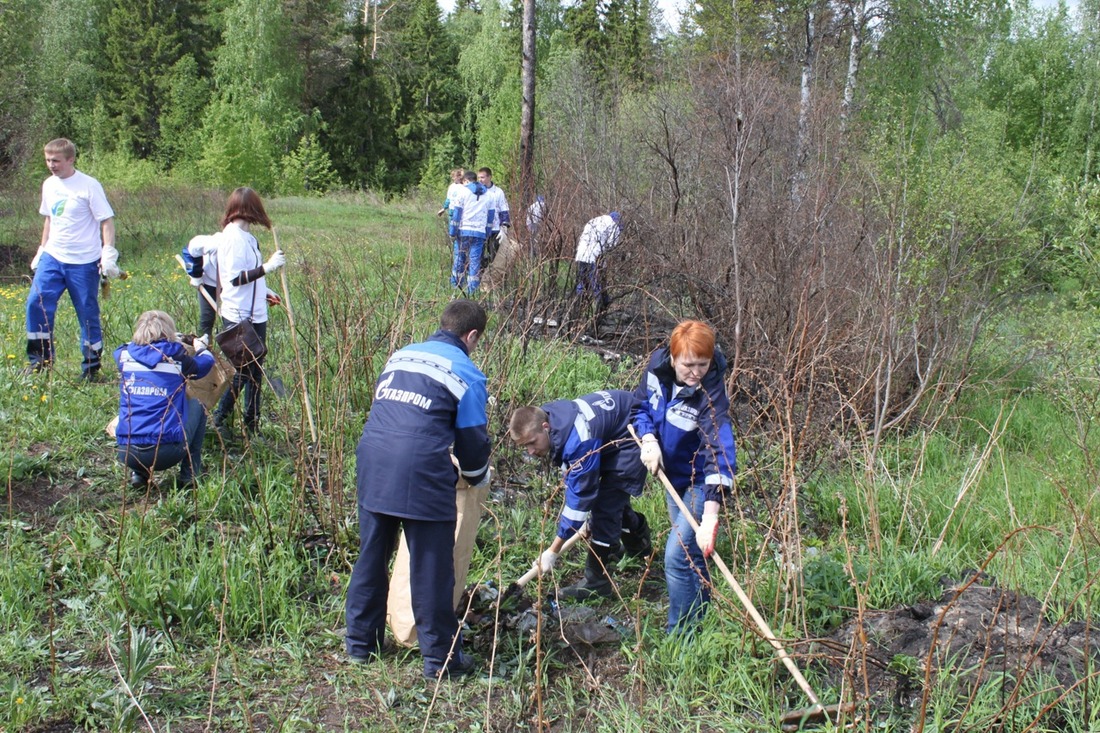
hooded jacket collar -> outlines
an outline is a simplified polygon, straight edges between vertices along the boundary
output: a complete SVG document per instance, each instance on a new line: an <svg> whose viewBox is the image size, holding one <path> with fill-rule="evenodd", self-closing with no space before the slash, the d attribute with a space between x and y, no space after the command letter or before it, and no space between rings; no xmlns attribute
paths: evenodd
<svg viewBox="0 0 1100 733"><path fill-rule="evenodd" d="M651 362L651 370L661 383L670 387L676 384L675 370L671 361L671 353L669 347L665 346L656 351ZM698 388L704 388L714 380L722 378L726 371L728 364L726 359L720 348L716 345L710 367L697 387L680 386L680 394L686 397L692 395Z"/></svg>
<svg viewBox="0 0 1100 733"><path fill-rule="evenodd" d="M443 329L439 329L429 337L428 341L438 341L450 344L462 350L468 357L469 351L466 345L457 334Z"/></svg>
<svg viewBox="0 0 1100 733"><path fill-rule="evenodd" d="M148 368L152 368L166 359L178 356L183 348L180 343L165 341L158 341L151 344L129 344L126 349L132 359Z"/></svg>

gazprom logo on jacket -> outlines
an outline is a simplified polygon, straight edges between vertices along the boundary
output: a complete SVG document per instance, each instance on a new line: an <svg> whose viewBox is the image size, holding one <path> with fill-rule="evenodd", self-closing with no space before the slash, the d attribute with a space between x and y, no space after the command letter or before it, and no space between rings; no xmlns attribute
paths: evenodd
<svg viewBox="0 0 1100 733"><path fill-rule="evenodd" d="M608 391L599 391L595 393L602 398L598 401L593 402L593 406L597 408L602 409L609 412L614 410L616 405L614 397Z"/></svg>
<svg viewBox="0 0 1100 733"><path fill-rule="evenodd" d="M393 389L389 387L394 378L395 374L391 373L389 377L381 381L378 385L374 396L376 400L386 400L412 404L425 410L431 409L432 400L419 393L407 390Z"/></svg>
<svg viewBox="0 0 1100 733"><path fill-rule="evenodd" d="M137 384L136 379L134 375L130 375L130 377L123 382L123 390L128 394L133 395L154 396L167 398L170 394L166 388L150 384Z"/></svg>
<svg viewBox="0 0 1100 733"><path fill-rule="evenodd" d="M693 407L680 403L672 407L667 411L666 416L667 421L682 431L689 432L698 428L698 422L699 410Z"/></svg>

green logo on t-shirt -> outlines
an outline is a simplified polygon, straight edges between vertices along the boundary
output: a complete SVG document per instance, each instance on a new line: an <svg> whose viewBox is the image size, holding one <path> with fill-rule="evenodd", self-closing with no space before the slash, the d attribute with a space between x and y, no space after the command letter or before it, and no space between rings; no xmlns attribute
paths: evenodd
<svg viewBox="0 0 1100 733"><path fill-rule="evenodd" d="M63 199L53 205L52 210L52 216L57 217L63 215L65 207L67 200Z"/></svg>

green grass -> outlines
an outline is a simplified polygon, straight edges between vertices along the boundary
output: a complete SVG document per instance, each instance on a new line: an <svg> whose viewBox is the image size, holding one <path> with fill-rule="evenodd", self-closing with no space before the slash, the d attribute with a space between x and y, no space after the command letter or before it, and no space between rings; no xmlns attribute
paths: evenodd
<svg viewBox="0 0 1100 733"><path fill-rule="evenodd" d="M431 207L348 195L321 199L278 199L267 202L284 250L297 334L282 309L271 314L269 369L291 389L285 400L266 392L263 445L226 454L211 434L205 449L210 476L193 492L177 491L171 483L134 495L102 429L117 408L117 385L79 385L78 331L69 304L58 311L58 364L48 375L22 376L24 283L8 279L0 296L0 464L8 485L0 525L5 570L0 581L0 730L28 730L66 720L91 729L144 730L143 713L159 729L267 730L538 730L537 719L558 731L771 730L781 711L808 704L772 652L743 622L740 603L716 573L715 605L694 641L665 638L663 593L634 598L643 569L625 561L617 574L623 599L600 607L628 631L620 646L585 655L569 648L548 628L539 639L510 630L475 641L495 651L497 676L435 691L421 681L418 654L402 649L372 667L348 666L342 658L343 594L355 554L354 446L366 417L375 376L391 351L434 330L449 291L449 246ZM1007 586L1044 599L1053 618L1095 619L1098 598L1095 530L1096 440L1080 417L1096 392L1083 346L1079 358L1006 371L1031 341L1022 337L1014 346L989 349L983 369L944 421L889 439L870 466L849 457L803 479L800 500L812 513L799 522L801 574L796 585L768 470L775 455L758 435L742 436L742 470L758 474L731 501L718 549L777 632L795 637L826 633L851 616L851 608L885 609L940 595L939 578L980 566ZM503 437L510 408L612 387L633 389L641 362L610 363L566 340L525 338L512 316L514 303L553 295L554 273L532 272L507 298L494 294L489 333L475 357L489 376L498 474L507 490L486 511L470 575L503 587L524 572L553 533L562 490L556 473L525 462ZM186 190L114 195L126 281L115 282L103 308L108 351L128 340L136 316L148 308L166 309L186 331L197 323L196 296L172 258L192 235L216 230L223 196ZM1004 711L987 690L963 706L945 681L928 712L929 729L978 729ZM34 245L39 221L30 196L5 199L0 236ZM669 531L663 496L653 482L637 505L650 518L658 548ZM1020 718L1064 714L1064 705L1037 695L1014 709ZM583 552L564 557L554 579L566 583L582 572ZM827 703L839 699L816 667L805 670ZM316 443L309 433L303 398L307 393L318 433ZM912 719L883 719L885 730L908 730ZM260 233L261 247L270 252L271 234Z"/></svg>

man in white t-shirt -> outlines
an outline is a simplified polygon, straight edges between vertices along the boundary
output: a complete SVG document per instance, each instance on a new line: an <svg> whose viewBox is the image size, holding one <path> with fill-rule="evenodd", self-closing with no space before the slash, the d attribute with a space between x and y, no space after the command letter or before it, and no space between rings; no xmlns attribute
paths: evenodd
<svg viewBox="0 0 1100 733"><path fill-rule="evenodd" d="M44 149L46 164L52 175L42 184L40 212L45 218L40 246L30 265L34 276L27 302L26 315L28 370L33 372L49 367L54 360L53 327L58 302L62 293L67 290L80 324L82 339L82 379L94 381L99 375L103 345L99 303L100 277L116 278L120 276L115 238L114 213L98 181L75 169L75 145L63 137L49 142Z"/></svg>

